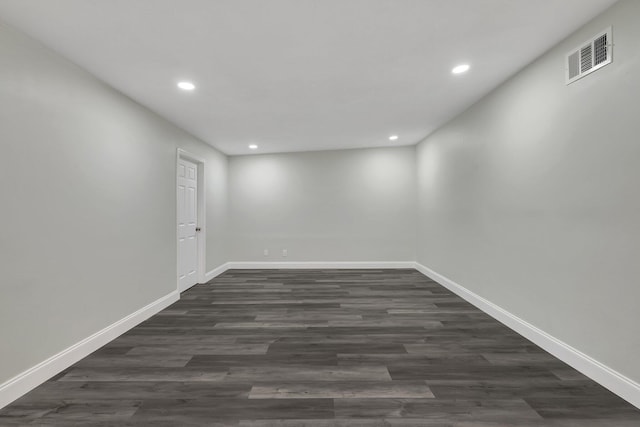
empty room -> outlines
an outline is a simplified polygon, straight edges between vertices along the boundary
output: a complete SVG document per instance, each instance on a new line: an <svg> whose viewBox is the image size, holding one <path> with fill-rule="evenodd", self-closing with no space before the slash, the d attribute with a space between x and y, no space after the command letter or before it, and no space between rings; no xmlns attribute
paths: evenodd
<svg viewBox="0 0 640 427"><path fill-rule="evenodd" d="M640 0L0 0L0 377L0 426L466 427L640 427L640 423L640 111Z"/></svg>

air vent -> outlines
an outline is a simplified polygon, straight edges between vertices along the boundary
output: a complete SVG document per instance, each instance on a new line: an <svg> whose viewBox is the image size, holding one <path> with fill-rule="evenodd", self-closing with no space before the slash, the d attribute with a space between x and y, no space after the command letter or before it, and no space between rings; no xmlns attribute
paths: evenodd
<svg viewBox="0 0 640 427"><path fill-rule="evenodd" d="M601 36L595 39L593 45L593 51L595 52L594 61L594 65L598 65L603 63L609 58L608 51L609 53L608 45L608 41L609 37L606 33Z"/></svg>
<svg viewBox="0 0 640 427"><path fill-rule="evenodd" d="M591 44L581 48L580 55L581 73L585 73L593 68L592 53L593 48Z"/></svg>
<svg viewBox="0 0 640 427"><path fill-rule="evenodd" d="M569 52L566 57L566 83L569 84L583 77L612 62L612 31L610 27L582 44L577 48Z"/></svg>

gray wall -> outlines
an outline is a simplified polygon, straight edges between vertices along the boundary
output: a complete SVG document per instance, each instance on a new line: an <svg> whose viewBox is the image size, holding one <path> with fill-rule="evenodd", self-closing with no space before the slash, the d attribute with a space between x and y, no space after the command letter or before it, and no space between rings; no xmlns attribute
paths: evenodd
<svg viewBox="0 0 640 427"><path fill-rule="evenodd" d="M640 1L620 2L546 54L480 102L419 144L417 150L419 199L417 261L447 277L634 380L640 381L639 353L640 297L640 199L638 189L640 178L640 50L637 45L640 40ZM565 87L564 54L609 25L613 25L614 63L571 85Z"/></svg>
<svg viewBox="0 0 640 427"><path fill-rule="evenodd" d="M207 158L209 224L207 269L211 269L227 261L224 238L226 203L226 157L110 88L53 52L5 25L0 23L0 180L2 203L0 214L0 340L1 346L0 383L14 376L176 289L175 196L176 147L180 146Z"/></svg>
<svg viewBox="0 0 640 427"><path fill-rule="evenodd" d="M263 155L231 157L229 166L230 216L232 231L230 242L230 261L410 261L414 260L415 218L415 147L395 147L391 148ZM282 248L288 249L288 258L282 258ZM262 256L265 248L271 250L268 257Z"/></svg>

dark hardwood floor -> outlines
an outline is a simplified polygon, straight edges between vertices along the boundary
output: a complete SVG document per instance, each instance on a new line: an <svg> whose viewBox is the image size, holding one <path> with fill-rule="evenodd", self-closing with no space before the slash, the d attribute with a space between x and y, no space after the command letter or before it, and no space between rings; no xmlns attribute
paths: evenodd
<svg viewBox="0 0 640 427"><path fill-rule="evenodd" d="M0 411L0 425L113 426L323 426L540 427L615 427L640 426L640 411L537 347L415 270L231 270L206 285L198 285L183 294L181 300L107 345Z"/></svg>

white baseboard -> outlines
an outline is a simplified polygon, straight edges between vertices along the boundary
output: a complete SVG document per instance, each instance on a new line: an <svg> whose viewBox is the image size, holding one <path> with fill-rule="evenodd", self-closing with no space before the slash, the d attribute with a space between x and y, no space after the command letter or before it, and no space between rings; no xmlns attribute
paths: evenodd
<svg viewBox="0 0 640 427"><path fill-rule="evenodd" d="M205 283L218 276L222 274L230 268L228 265L232 263L228 263L223 264L216 268L204 274L204 282Z"/></svg>
<svg viewBox="0 0 640 427"><path fill-rule="evenodd" d="M412 269L416 267L414 261L400 261L392 262L388 261L380 262L372 261L374 262L344 262L340 261L336 262L258 262L231 262L227 263L229 269L396 269L405 268Z"/></svg>
<svg viewBox="0 0 640 427"><path fill-rule="evenodd" d="M505 325L531 341L556 357L574 368L640 409L640 384L614 370L520 318L440 274L416 262L414 267L422 273L437 282Z"/></svg>
<svg viewBox="0 0 640 427"><path fill-rule="evenodd" d="M4 407L83 358L168 306L179 300L179 294L176 290L157 300L86 338L0 385L0 408Z"/></svg>

